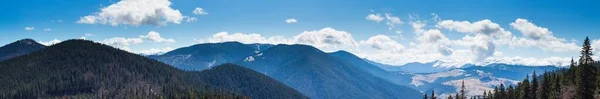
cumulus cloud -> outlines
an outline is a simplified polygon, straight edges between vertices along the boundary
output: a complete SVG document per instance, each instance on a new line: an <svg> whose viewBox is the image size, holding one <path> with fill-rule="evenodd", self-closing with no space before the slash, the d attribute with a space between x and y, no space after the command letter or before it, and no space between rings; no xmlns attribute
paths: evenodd
<svg viewBox="0 0 600 99"><path fill-rule="evenodd" d="M186 17L185 20L187 22L194 22L198 20L197 18L193 17Z"/></svg>
<svg viewBox="0 0 600 99"><path fill-rule="evenodd" d="M139 36L140 38L152 40L154 42L162 42L169 43L173 43L176 41L173 39L166 39L162 37L161 36L158 32L152 31L151 31L146 35L141 35Z"/></svg>
<svg viewBox="0 0 600 99"><path fill-rule="evenodd" d="M41 41L38 43L45 45L46 46L50 46L61 42L63 41L56 39L54 39L50 41L47 41L43 42L45 41Z"/></svg>
<svg viewBox="0 0 600 99"><path fill-rule="evenodd" d="M371 37L365 41L360 41L361 46L362 45L371 46L371 47L381 51L399 52L401 52L405 47L397 42L393 40L389 37L385 35L377 35Z"/></svg>
<svg viewBox="0 0 600 99"><path fill-rule="evenodd" d="M104 39L103 41L99 41L102 43L108 45L128 51L132 51L131 50L128 46L130 45L143 43L143 40L140 38L130 38L116 37L112 37L114 38Z"/></svg>
<svg viewBox="0 0 600 99"><path fill-rule="evenodd" d="M315 46L315 47L325 49L336 49L353 48L358 47L358 44L354 39L350 33L343 31L339 31L332 28L324 28L320 30L306 31L294 37L294 42L299 44L303 44Z"/></svg>
<svg viewBox="0 0 600 99"><path fill-rule="evenodd" d="M282 36L278 36L264 37L259 34L251 33L246 34L244 33L234 33L230 34L229 32L220 32L218 33L217 33L208 38L204 39L197 40L198 42L203 43L211 43L226 42L235 41L248 44L249 43L257 43L276 44L291 44L291 40L287 39Z"/></svg>
<svg viewBox="0 0 600 99"><path fill-rule="evenodd" d="M242 33L235 33L231 34L227 32L220 32L215 34L208 38L204 39L196 40L202 43L207 42L218 42L237 41L243 43L257 43L280 44L300 44L311 45L322 50L327 51L336 51L340 49L347 49L345 50L353 49L359 46L358 42L354 40L350 33L343 31L339 31L332 28L322 28L324 29L309 31L305 31L291 38L286 38L282 36L277 36L263 37L262 35L253 33L246 34Z"/></svg>
<svg viewBox="0 0 600 99"><path fill-rule="evenodd" d="M202 8L197 7L191 12L195 15L208 15L208 13Z"/></svg>
<svg viewBox="0 0 600 99"><path fill-rule="evenodd" d="M498 24L491 21L492 20L485 19L480 21L474 22L463 21L445 20L442 21L437 24L438 27L447 29L464 33L477 34L483 34L494 37L498 39L508 39L512 36L512 32L507 31Z"/></svg>
<svg viewBox="0 0 600 99"><path fill-rule="evenodd" d="M35 27L25 27L24 30L30 31L35 29Z"/></svg>
<svg viewBox="0 0 600 99"><path fill-rule="evenodd" d="M512 28L513 28L521 32L525 38L516 38L511 41L513 41L512 46L536 46L542 49L543 50L556 52L560 52L577 51L578 47L575 43L571 42L572 43L566 42L566 40L562 38L558 38L553 35L553 33L546 28L540 27L536 25L525 19L518 18L514 22L510 24Z"/></svg>
<svg viewBox="0 0 600 99"><path fill-rule="evenodd" d="M365 17L366 19L371 21L380 22L384 20L384 17L380 14L370 14Z"/></svg>
<svg viewBox="0 0 600 99"><path fill-rule="evenodd" d="M389 13L384 13L383 15L379 13L375 14L370 14L365 17L367 20L372 21L379 23L383 21L385 21L385 23L388 27L389 30L393 30L395 29L396 25L400 24L404 24L403 23L400 18ZM396 31L398 31L399 30L394 30ZM399 33L401 32L396 32Z"/></svg>
<svg viewBox="0 0 600 99"><path fill-rule="evenodd" d="M179 10L175 10L170 7L171 3L169 0L121 0L121 1L103 8L98 12L96 12L90 15L81 17L77 22L83 24L106 24L114 26L123 25L130 25L134 26L145 25L165 25L168 23L180 24L184 18Z"/></svg>
<svg viewBox="0 0 600 99"><path fill-rule="evenodd" d="M297 21L298 20L291 18L293 19L286 19L285 22L288 23L296 23Z"/></svg>

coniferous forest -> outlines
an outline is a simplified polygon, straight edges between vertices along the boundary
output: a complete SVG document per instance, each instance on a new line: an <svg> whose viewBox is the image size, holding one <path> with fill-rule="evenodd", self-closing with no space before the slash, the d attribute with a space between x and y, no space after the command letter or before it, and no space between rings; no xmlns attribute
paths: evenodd
<svg viewBox="0 0 600 99"><path fill-rule="evenodd" d="M583 43L581 53L578 61L571 60L570 68L566 68L555 71L537 71L540 72L544 72L540 75L536 75L535 71L532 75L527 75L526 79L522 81L515 86L508 86L502 85L498 86L493 90L488 91L481 96L477 97L477 99L600 99L600 84L598 84L600 79L600 73L598 73L600 66L600 62L596 61L592 58L593 52L589 38L586 37Z"/></svg>

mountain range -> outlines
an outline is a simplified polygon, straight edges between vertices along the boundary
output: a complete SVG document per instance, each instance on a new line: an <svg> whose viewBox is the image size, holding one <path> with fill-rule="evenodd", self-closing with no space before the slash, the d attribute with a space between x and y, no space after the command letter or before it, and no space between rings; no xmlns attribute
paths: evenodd
<svg viewBox="0 0 600 99"><path fill-rule="evenodd" d="M0 53L5 61L0 63L4 76L0 80L5 85L14 85L10 89L19 89L3 97L22 97L27 96L50 97L66 96L71 97L87 97L96 96L123 97L128 95L109 93L103 93L99 96L98 92L136 92L142 90L137 84L144 84L160 89L165 87L174 88L173 90L163 90L156 95L173 97L190 94L174 94L169 92L177 92L186 91L199 94L198 96L270 98L314 98L318 99L329 98L405 98L412 99L421 97L423 92L429 92L434 90L442 97L456 93L463 81L467 84L467 93L473 95L481 94L485 90L491 90L499 84L513 85L535 71L540 72L556 70L561 67L549 66L532 66L501 64L491 64L483 66L467 65L460 67L442 67L436 66L440 61L425 63L410 63L400 66L388 65L361 58L351 53L344 51L340 51L328 53L307 45L300 45L244 44L237 42L209 43L193 45L188 47L179 48L161 55L150 55L145 57L123 51L104 45L88 41L72 40L46 47L30 39L25 39L0 47ZM69 79L65 74L49 74L53 72L63 72L78 75L90 75L86 70L91 72L94 81L89 81L89 77L80 77L72 81L62 81L55 78ZM24 82L25 76L9 76L5 74L13 75L37 71L43 68L50 70L43 72L38 72L28 75L47 75L42 78L33 77L33 82ZM51 90L47 89L41 90L42 94L32 95L31 89L41 86L60 86ZM65 83L86 86L82 89L64 87ZM114 81L101 79L106 77L122 79L126 81ZM91 82L109 82L121 86L113 86ZM58 81L56 85L40 84L40 82ZM135 69L127 66L136 66L143 69ZM18 82L6 82L7 78ZM71 69L64 69L70 66L78 67ZM99 66L110 66L108 70ZM49 68L64 68L61 70L54 70ZM161 70L143 68L162 68ZM12 72L24 70L24 72L18 73ZM19 86L37 86L23 88ZM17 65L27 63L27 66ZM57 64L67 64L62 67ZM124 87L120 85L127 85L132 87ZM110 71L123 69L123 71ZM145 79L132 79L139 77ZM3 93L9 89L3 89ZM158 74L148 73L157 72Z"/></svg>
<svg viewBox="0 0 600 99"><path fill-rule="evenodd" d="M83 40L68 40L31 53L26 55L16 57L0 62L0 93L0 98L251 98L286 98L293 99L308 98L292 88L269 77L240 66L229 64L224 64L221 66L214 66L213 69L201 71L184 71L158 61L101 44Z"/></svg>

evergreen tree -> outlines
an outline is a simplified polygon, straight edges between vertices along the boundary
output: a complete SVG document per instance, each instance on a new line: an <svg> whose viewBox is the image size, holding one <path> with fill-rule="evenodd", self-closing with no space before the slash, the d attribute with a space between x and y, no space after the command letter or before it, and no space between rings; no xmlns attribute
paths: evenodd
<svg viewBox="0 0 600 99"><path fill-rule="evenodd" d="M519 88L521 96L520 99L532 99L531 93L530 91L531 87L530 89L529 78L529 76L528 76L524 79L526 80L523 80L520 86L521 86L520 90Z"/></svg>
<svg viewBox="0 0 600 99"><path fill-rule="evenodd" d="M455 99L451 96L453 95L450 95L446 98L449 99Z"/></svg>
<svg viewBox="0 0 600 99"><path fill-rule="evenodd" d="M578 78L579 84L577 89L577 93L576 98L585 99L593 99L594 97L595 89L596 83L596 77L595 77L597 69L593 66L593 60L591 56L593 55L591 46L588 36L584 41L579 62L580 65L578 69L579 69L579 80Z"/></svg>
<svg viewBox="0 0 600 99"><path fill-rule="evenodd" d="M593 61L592 57L594 54L592 52L592 47L590 43L590 41L588 37L586 37L583 43L582 48L581 55L579 60L579 64L590 64L594 62L594 59Z"/></svg>
<svg viewBox="0 0 600 99"><path fill-rule="evenodd" d="M483 94L483 98L486 99L487 99L487 91L484 91Z"/></svg>
<svg viewBox="0 0 600 99"><path fill-rule="evenodd" d="M458 92L457 94L456 92L455 99L461 99Z"/></svg>
<svg viewBox="0 0 600 99"><path fill-rule="evenodd" d="M545 72L543 76L542 74L543 79L542 77L542 81L540 85L539 92L538 90L539 99L548 99L549 97L550 92L549 87L550 89L549 80L548 74L547 76Z"/></svg>
<svg viewBox="0 0 600 99"><path fill-rule="evenodd" d="M499 92L499 94L498 97L499 95L498 99L505 99L505 96L506 92L504 84L501 84L499 90L498 88Z"/></svg>
<svg viewBox="0 0 600 99"><path fill-rule="evenodd" d="M427 94L428 93L425 93L423 99L428 99L429 98Z"/></svg>
<svg viewBox="0 0 600 99"><path fill-rule="evenodd" d="M528 94L531 94L531 98L533 99L537 99L537 96L538 86L539 88L538 83L537 76L535 72L535 70L532 75L531 90L532 91Z"/></svg>
<svg viewBox="0 0 600 99"><path fill-rule="evenodd" d="M513 93L515 93L515 90L513 86L511 84L508 88L507 94L506 97L508 99L515 99L518 97L514 97L517 95Z"/></svg>
<svg viewBox="0 0 600 99"><path fill-rule="evenodd" d="M433 89L431 95L430 99L437 99L436 94L435 96L435 91Z"/></svg>
<svg viewBox="0 0 600 99"><path fill-rule="evenodd" d="M464 84L464 80L463 79L461 86L460 95L459 99L466 99L466 89Z"/></svg>

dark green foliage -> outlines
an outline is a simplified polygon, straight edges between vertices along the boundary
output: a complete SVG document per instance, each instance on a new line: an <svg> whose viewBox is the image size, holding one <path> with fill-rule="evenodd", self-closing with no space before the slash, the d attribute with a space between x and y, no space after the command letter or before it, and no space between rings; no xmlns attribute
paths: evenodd
<svg viewBox="0 0 600 99"><path fill-rule="evenodd" d="M433 89L432 92L430 99L437 99L437 95L436 97L435 92Z"/></svg>
<svg viewBox="0 0 600 99"><path fill-rule="evenodd" d="M509 92L496 91L492 93L488 93L488 97L492 94L495 96L501 96L497 94L507 94L507 96L498 98L494 97L494 99L511 99L514 97L519 97L519 99L599 99L600 95L598 87L599 86L598 82L600 78L600 73L598 73L600 68L600 63L593 60L591 56L593 55L592 50L589 39L587 37L584 41L579 63L575 63L574 59L571 62L570 68L565 68L561 69L551 72L547 72L540 76L533 74L533 78L532 82L529 82L529 76L526 77L526 79L518 84L517 85L515 90L520 93L512 93L509 88ZM541 81L536 80L539 77L541 77Z"/></svg>
<svg viewBox="0 0 600 99"><path fill-rule="evenodd" d="M31 39L23 39L12 43L8 44L4 46L0 47L0 61L1 61L15 57L28 54L42 49L46 47L46 46L39 43Z"/></svg>
<svg viewBox="0 0 600 99"><path fill-rule="evenodd" d="M160 62L141 56L116 49L112 47L89 41L81 40L68 40L33 53L1 62L0 63L0 92L0 98L173 98L177 99L184 98L245 98L243 92L238 92L227 89L219 89L225 86L211 86L212 84L201 81L197 81L194 75L199 74L210 74L208 73L186 72ZM248 72L241 72L237 75L244 75Z"/></svg>
<svg viewBox="0 0 600 99"><path fill-rule="evenodd" d="M240 94L254 98L261 99L299 99L303 98L308 99L308 98L297 91L289 87L284 84L279 82L274 79L244 67L239 66L232 64L227 63L216 67L212 68L199 72L194 72L190 73L192 78L198 78L191 81L199 81L215 88L222 89L227 89L236 93L240 93Z"/></svg>

